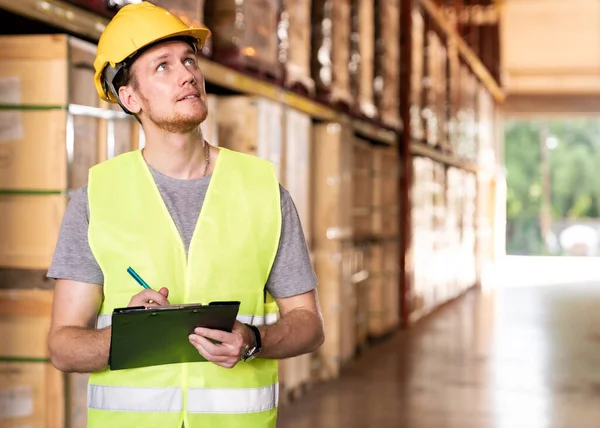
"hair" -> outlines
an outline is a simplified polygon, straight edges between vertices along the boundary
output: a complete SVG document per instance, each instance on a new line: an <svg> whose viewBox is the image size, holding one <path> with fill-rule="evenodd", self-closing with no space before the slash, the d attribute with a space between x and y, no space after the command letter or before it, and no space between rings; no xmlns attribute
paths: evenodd
<svg viewBox="0 0 600 428"><path fill-rule="evenodd" d="M119 87L131 85L134 89L138 89L138 82L135 73L133 69L133 64L131 64L122 68L115 77L113 81L113 85L118 95Z"/></svg>

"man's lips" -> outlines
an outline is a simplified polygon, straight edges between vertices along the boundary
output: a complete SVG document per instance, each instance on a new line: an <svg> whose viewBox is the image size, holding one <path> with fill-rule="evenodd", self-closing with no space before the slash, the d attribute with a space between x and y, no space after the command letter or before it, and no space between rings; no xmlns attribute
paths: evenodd
<svg viewBox="0 0 600 428"><path fill-rule="evenodd" d="M191 99L198 99L200 96L201 95L197 92L190 92L183 95L183 96L178 99L178 101L181 101Z"/></svg>

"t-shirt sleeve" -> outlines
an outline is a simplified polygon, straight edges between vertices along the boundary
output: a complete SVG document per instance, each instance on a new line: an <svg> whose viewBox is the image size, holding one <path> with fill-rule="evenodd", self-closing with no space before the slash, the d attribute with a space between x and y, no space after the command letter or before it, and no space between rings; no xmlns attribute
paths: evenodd
<svg viewBox="0 0 600 428"><path fill-rule="evenodd" d="M317 278L312 265L308 248L297 209L288 191L280 186L281 192L281 200L282 222L279 246L266 286L267 291L275 298L283 298L290 297L313 290L317 285Z"/></svg>
<svg viewBox="0 0 600 428"><path fill-rule="evenodd" d="M54 255L47 276L56 279L65 279L94 284L103 284L104 280L102 271L95 259L88 242L89 211L88 207L87 186L84 186L73 193L69 202L62 222Z"/></svg>

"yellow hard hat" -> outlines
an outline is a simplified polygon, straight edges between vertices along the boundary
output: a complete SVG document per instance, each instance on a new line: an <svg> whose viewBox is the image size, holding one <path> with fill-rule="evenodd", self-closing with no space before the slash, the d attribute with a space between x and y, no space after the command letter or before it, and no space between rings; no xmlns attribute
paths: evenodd
<svg viewBox="0 0 600 428"><path fill-rule="evenodd" d="M125 60L132 58L142 49L154 44L159 41L179 37L186 37L191 39L195 48L201 49L210 33L207 28L197 28L186 25L183 21L166 10L147 2L125 5L112 19L103 32L99 40L96 58L94 62L96 91L103 100L114 103L118 102L117 94L113 93L112 80L121 68L129 65Z"/></svg>

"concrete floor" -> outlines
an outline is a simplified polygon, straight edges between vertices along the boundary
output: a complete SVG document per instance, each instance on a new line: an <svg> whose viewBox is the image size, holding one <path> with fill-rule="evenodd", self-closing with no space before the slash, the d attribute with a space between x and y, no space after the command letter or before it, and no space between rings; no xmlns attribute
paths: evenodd
<svg viewBox="0 0 600 428"><path fill-rule="evenodd" d="M600 428L600 281L562 285L509 287L487 290L474 290L439 311L410 330L401 331L388 341L373 347L336 381L315 386L301 400L281 409L278 428L349 428L353 427L438 428Z"/></svg>

